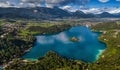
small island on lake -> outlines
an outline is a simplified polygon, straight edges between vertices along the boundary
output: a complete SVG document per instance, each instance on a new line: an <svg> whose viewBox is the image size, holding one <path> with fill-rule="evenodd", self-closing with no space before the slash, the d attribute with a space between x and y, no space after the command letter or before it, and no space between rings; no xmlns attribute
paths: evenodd
<svg viewBox="0 0 120 70"><path fill-rule="evenodd" d="M79 39L75 37L73 37L69 38L70 41L75 42L79 42L80 40Z"/></svg>

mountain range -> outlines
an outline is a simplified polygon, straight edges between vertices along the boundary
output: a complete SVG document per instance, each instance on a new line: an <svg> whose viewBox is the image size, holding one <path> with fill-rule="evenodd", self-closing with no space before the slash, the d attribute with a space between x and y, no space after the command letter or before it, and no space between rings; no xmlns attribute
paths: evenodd
<svg viewBox="0 0 120 70"><path fill-rule="evenodd" d="M100 14L88 13L87 14L79 10L78 10L75 12L70 12L66 10L61 9L56 7L52 8L42 7L36 7L34 8L0 8L0 18L18 18L33 19L47 19L62 18L71 18L69 17L74 18L119 18L120 17L120 13L115 14L111 14L107 12L104 12Z"/></svg>

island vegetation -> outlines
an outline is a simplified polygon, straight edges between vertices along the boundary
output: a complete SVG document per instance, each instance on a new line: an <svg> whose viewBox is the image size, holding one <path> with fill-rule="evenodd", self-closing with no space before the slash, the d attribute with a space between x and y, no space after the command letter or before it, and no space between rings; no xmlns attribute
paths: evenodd
<svg viewBox="0 0 120 70"><path fill-rule="evenodd" d="M73 42L79 42L79 39L75 37L71 37L69 40Z"/></svg>

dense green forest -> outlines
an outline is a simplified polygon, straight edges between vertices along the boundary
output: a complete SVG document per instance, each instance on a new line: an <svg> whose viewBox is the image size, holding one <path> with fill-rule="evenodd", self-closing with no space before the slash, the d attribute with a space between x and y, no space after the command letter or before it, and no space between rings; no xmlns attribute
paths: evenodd
<svg viewBox="0 0 120 70"><path fill-rule="evenodd" d="M10 66L5 69L6 70L12 70L10 69L17 70L79 70L86 69L87 66L88 65L82 62L76 62L72 60L68 60L59 56L59 55L51 51L47 53L45 57L41 58L40 57L38 61L34 61L30 62L32 61L25 62L21 60L19 60L19 59L14 61Z"/></svg>
<svg viewBox="0 0 120 70"><path fill-rule="evenodd" d="M6 38L1 38L0 41L0 64L5 63L12 60L13 58L17 58L24 54L25 50L26 50L32 47L33 46L34 38L31 37L31 40L25 37L23 38L26 38L26 41L18 38L10 37L11 38L8 37Z"/></svg>
<svg viewBox="0 0 120 70"><path fill-rule="evenodd" d="M46 34L53 33L57 33L70 28L71 26L67 24L63 24L65 25L56 25L48 27L35 26L31 26L27 29L31 32L35 32L39 34Z"/></svg>

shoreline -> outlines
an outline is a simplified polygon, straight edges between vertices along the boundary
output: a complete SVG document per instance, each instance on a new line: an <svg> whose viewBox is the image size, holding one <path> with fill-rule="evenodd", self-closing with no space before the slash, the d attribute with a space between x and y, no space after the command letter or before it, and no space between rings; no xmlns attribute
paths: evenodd
<svg viewBox="0 0 120 70"><path fill-rule="evenodd" d="M106 49L105 50L101 50L97 51L99 52L96 56L96 60L95 63L102 55L103 57L103 54Z"/></svg>
<svg viewBox="0 0 120 70"><path fill-rule="evenodd" d="M105 51L106 49L105 50L97 55L96 56L96 60L90 63L94 63L97 62L100 58L101 60L101 57ZM22 56L30 51L34 46L30 47L27 51L26 49L24 53ZM37 59L32 58L34 59L30 60L32 59L22 59L22 60L35 61L39 60ZM103 42L105 41L101 41L99 38L101 34L102 35L101 33L98 37L98 41L102 42L100 43L107 44L105 43ZM94 31L93 31L90 29L92 32L97 32L102 33L104 32ZM34 37L33 37L34 39L33 38L34 42L33 40L34 43L37 39ZM87 63L89 62L81 61ZM71 26L74 27L76 26ZM77 60L80 61L82 60ZM64 31L66 31L65 29ZM34 35L31 35L33 36L34 36ZM74 61L76 61L75 59ZM78 24L78 26L79 26L79 25ZM57 31L57 33L58 33L58 32ZM50 34L51 34L51 33L50 32ZM38 34L37 33L37 35L38 35ZM41 35L41 34L40 33L40 35ZM33 44L33 45L34 45L35 44ZM107 47L107 46L106 45L106 47ZM20 56L20 58L21 58L21 57ZM8 63L9 63L9 62L8 61ZM4 66L3 67L4 69Z"/></svg>
<svg viewBox="0 0 120 70"><path fill-rule="evenodd" d="M94 61L94 63L98 61L98 60L104 58L104 52L105 52L107 48L107 44L102 40L99 38L105 33L102 31L97 31L90 28L91 31L96 33L102 33L100 34L99 34L98 39L98 41L104 44L106 48L104 50L100 50L97 52L99 52L97 56L96 54L96 61ZM101 57L102 57L103 58L101 58Z"/></svg>
<svg viewBox="0 0 120 70"><path fill-rule="evenodd" d="M106 48L103 50L99 50L99 52L96 56L95 61L91 62L92 63L96 62L102 55L106 49ZM102 42L104 41L99 40L99 37L104 33L99 31L94 31L90 29L92 32L96 33L100 33L98 36L98 40L99 42L104 44L106 46L104 47L108 47L106 45L106 43ZM30 58L26 59L28 58L23 58L23 60L24 60L37 61L39 59ZM44 35L48 35L50 34L38 34L36 35L33 36ZM87 62L80 60L78 60L86 63L87 63ZM35 36L34 39L35 37L35 42L37 40ZM53 34L58 34L59 32L55 33ZM72 26L71 28L74 27L75 27L77 26ZM30 50L25 53L25 54L29 52ZM30 48L31 50L34 46ZM52 33L50 33L51 36ZM86 27L85 25L84 27ZM66 31L65 29L64 31ZM79 26L79 25L78 24L78 26ZM81 26L81 25L80 24L80 26ZM87 26L87 28L88 28L88 27ZM67 30L68 30L68 29L67 28ZM49 51L48 50L48 52L49 52ZM77 59L76 58L76 60L77 60ZM70 28L69 28L69 29L70 29Z"/></svg>

